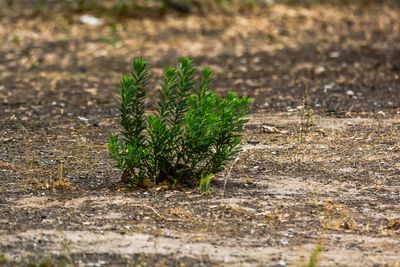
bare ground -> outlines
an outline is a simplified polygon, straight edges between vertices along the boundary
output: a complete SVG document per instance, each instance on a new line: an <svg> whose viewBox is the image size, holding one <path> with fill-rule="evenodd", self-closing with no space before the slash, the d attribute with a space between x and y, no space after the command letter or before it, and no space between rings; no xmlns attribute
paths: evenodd
<svg viewBox="0 0 400 267"><path fill-rule="evenodd" d="M323 118L300 140L299 119L294 116L268 116L260 114L253 116L245 136L244 148L228 179L226 190L222 190L226 176L221 175L214 182L212 196L202 196L196 190L156 188L146 191L129 190L111 185L118 175L118 171L101 173L106 170L112 170L105 147L97 147L90 138L78 154L97 155L84 163L77 159L82 169L75 169L72 157L65 165L64 177L72 184L56 189L51 180L39 176L44 170L38 166L26 169L19 165L2 163L3 182L1 204L2 211L0 223L2 231L0 238L2 249L11 262L28 261L32 253L37 257L68 252L74 263L134 264L141 263L164 265L184 264L213 265L277 265L280 261L295 267L306 261L318 242L324 247L321 256L322 266L338 265L343 266L382 265L395 266L399 260L400 231L399 134L399 119L345 119ZM84 180L97 180L97 176L109 178L100 188L96 185L84 187L76 186ZM277 129L277 133L265 133L266 124ZM84 177L85 164L93 170ZM92 127L80 126L88 131L93 131ZM69 146L71 158L75 146ZM98 172L94 166L94 160L98 161Z"/></svg>
<svg viewBox="0 0 400 267"><path fill-rule="evenodd" d="M43 262L47 257L57 264L89 266L129 265L134 266L219 266L300 266L306 263L317 244L322 246L320 257L321 266L397 266L400 262L400 129L399 46L400 20L397 6L383 5L349 7L331 6L294 7L278 5L246 15L201 17L197 16L115 21L108 17L104 26L91 27L80 23L78 15L51 17L46 19L6 16L1 18L0 72L0 263L9 266ZM209 196L200 195L197 189L160 187L143 190L128 189L118 182L120 174L108 157L106 144L109 133L118 129L115 95L119 77L129 71L130 59L140 55L149 58L158 75L165 64L175 64L177 56L192 55L198 65L209 64L216 72L215 88L222 93L231 90L250 95L256 100L243 140L243 150L229 175L222 172L213 182L213 193ZM298 114L306 85L313 100L312 105L317 113L310 128L300 127L304 120ZM115 31L106 25L114 22L117 26ZM155 90L150 90L149 95L156 96Z"/></svg>

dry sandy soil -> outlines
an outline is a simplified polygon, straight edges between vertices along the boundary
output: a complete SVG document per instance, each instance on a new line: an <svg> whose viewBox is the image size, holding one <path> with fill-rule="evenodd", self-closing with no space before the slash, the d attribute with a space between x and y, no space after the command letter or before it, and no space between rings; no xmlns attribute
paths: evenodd
<svg viewBox="0 0 400 267"><path fill-rule="evenodd" d="M55 14L43 17L9 13L0 17L0 175L0 265L10 266L46 263L50 265L94 266L304 266L317 246L322 249L319 255L321 266L400 266L400 9L395 5L381 4L347 6L315 5L309 7L277 5L243 14L173 16L135 19L104 17L102 26L91 26L80 23L78 14ZM212 195L201 195L197 189L158 187L146 190L128 188L119 183L120 173L108 157L106 141L111 131L118 131L117 88L121 74L128 73L132 57L143 56L154 66L152 85L157 85L157 77L167 64L174 64L181 55L191 55L197 65L210 65L215 71L215 89L222 94L231 90L254 97L254 107L243 137L243 149L231 172L220 173L214 181ZM307 86L316 115L305 118L301 116L302 97ZM157 91L148 89L150 97L157 96ZM303 127L308 118L312 125ZM148 101L149 110L155 102Z"/></svg>

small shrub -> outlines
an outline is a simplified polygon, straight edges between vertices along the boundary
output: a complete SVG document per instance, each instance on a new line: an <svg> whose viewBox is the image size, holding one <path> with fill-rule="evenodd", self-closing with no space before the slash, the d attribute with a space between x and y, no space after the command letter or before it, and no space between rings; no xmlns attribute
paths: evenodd
<svg viewBox="0 0 400 267"><path fill-rule="evenodd" d="M109 141L109 149L111 157L116 161L117 167L123 170L122 180L133 185L144 186L150 182L155 184L167 181L194 186L198 183L200 178L221 171L228 162L235 157L239 150L240 134L246 121L243 117L249 112L250 102L249 97L239 97L234 93L230 93L224 98L218 96L211 88L212 72L208 67L202 69L200 79L196 80L196 70L193 66L190 58L185 57L181 59L178 67L166 67L161 84L160 97L155 114L145 115L145 99L149 76L147 62L140 58L134 60L132 75L123 77L121 81L120 98L120 111L122 131L120 136L111 134Z"/></svg>

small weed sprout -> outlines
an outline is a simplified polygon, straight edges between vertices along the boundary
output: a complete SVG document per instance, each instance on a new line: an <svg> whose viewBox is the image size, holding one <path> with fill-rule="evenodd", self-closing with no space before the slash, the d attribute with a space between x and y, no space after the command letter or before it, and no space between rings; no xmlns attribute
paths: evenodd
<svg viewBox="0 0 400 267"><path fill-rule="evenodd" d="M315 267L319 266L319 257L323 249L322 245L319 242L313 250L309 258L309 260L306 266L309 267Z"/></svg>
<svg viewBox="0 0 400 267"><path fill-rule="evenodd" d="M132 75L123 77L121 81L120 98L120 111L122 131L120 135L111 135L108 144L111 157L115 160L117 167L123 170L122 181L132 185L143 186L165 182L189 185L193 187L202 179L202 188L208 192L212 175L222 170L226 164L236 157L239 151L240 137L244 124L248 121L243 117L249 113L250 101L249 97L239 97L234 93L229 93L225 98L217 96L211 88L212 72L208 67L202 69L200 80L196 79L196 70L193 66L190 58L184 57L177 68L173 67L168 67L164 70L159 99L155 114L145 115L145 100L149 77L147 62L140 58L134 60Z"/></svg>
<svg viewBox="0 0 400 267"><path fill-rule="evenodd" d="M200 192L204 194L210 194L211 192L211 182L214 177L214 174L209 174L205 176L200 178L199 187Z"/></svg>
<svg viewBox="0 0 400 267"><path fill-rule="evenodd" d="M0 264L2 264L6 263L7 259L6 261L6 257L4 253L0 252Z"/></svg>
<svg viewBox="0 0 400 267"><path fill-rule="evenodd" d="M300 141L301 143L310 130L311 127L315 125L316 116L313 107L312 100L310 96L308 91L308 87L306 87L305 91L300 108L300 117L301 121L300 128Z"/></svg>
<svg viewBox="0 0 400 267"><path fill-rule="evenodd" d="M69 180L66 176L65 178L64 169L64 165L62 161L61 160L58 164L58 166L57 173L55 179L47 186L56 189L65 189L71 187L71 185Z"/></svg>
<svg viewBox="0 0 400 267"><path fill-rule="evenodd" d="M118 32L118 24L114 23L110 23L107 27L109 32L107 36L103 37L102 41L105 43L109 44L115 48L117 48L121 45L120 43L121 39Z"/></svg>

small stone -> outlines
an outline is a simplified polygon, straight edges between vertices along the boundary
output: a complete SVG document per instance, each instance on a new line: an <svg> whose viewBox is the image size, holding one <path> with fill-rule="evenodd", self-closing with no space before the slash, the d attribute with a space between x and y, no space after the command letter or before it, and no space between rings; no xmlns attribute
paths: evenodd
<svg viewBox="0 0 400 267"><path fill-rule="evenodd" d="M326 71L325 67L321 66L319 66L314 70L315 74L318 74L316 75L324 73Z"/></svg>
<svg viewBox="0 0 400 267"><path fill-rule="evenodd" d="M267 125L263 125L262 128L261 128L264 133L278 133L280 132L276 127Z"/></svg>
<svg viewBox="0 0 400 267"><path fill-rule="evenodd" d="M332 58L338 58L340 55L340 53L336 51L333 51L329 53L329 57Z"/></svg>
<svg viewBox="0 0 400 267"><path fill-rule="evenodd" d="M331 83L324 85L324 86L323 90L325 94L326 92L327 94L328 90L332 90L334 88L335 84L336 83Z"/></svg>
<svg viewBox="0 0 400 267"><path fill-rule="evenodd" d="M86 123L90 122L88 121L90 120L84 117L78 116L78 118L81 122Z"/></svg>
<svg viewBox="0 0 400 267"><path fill-rule="evenodd" d="M378 110L377 115L384 117L385 117L386 113L385 115L385 111L384 113L381 109L381 111L379 111Z"/></svg>
<svg viewBox="0 0 400 267"><path fill-rule="evenodd" d="M82 15L80 18L80 22L87 25L96 26L103 24L103 20L100 19L90 15Z"/></svg>
<svg viewBox="0 0 400 267"><path fill-rule="evenodd" d="M284 239L280 240L280 242L282 245L286 245L290 243L289 242L287 239Z"/></svg>

